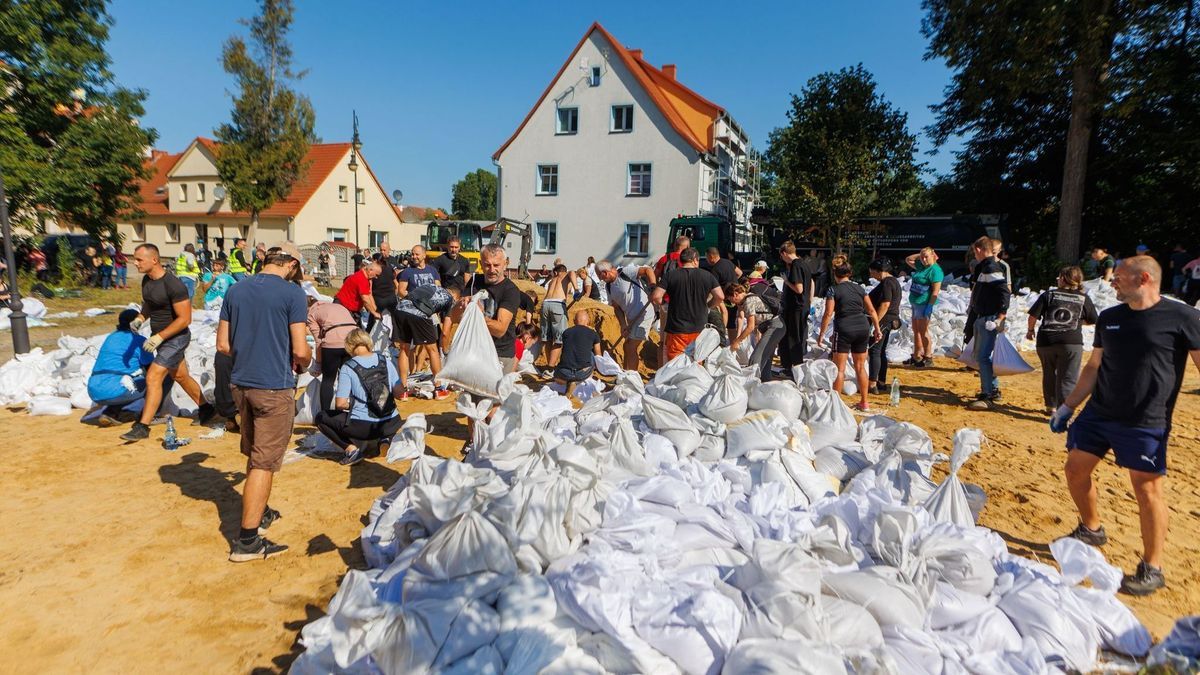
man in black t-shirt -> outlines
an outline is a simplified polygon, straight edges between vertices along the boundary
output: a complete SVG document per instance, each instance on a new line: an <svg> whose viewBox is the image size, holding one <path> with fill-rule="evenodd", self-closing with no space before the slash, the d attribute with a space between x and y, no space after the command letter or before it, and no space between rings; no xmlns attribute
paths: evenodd
<svg viewBox="0 0 1200 675"><path fill-rule="evenodd" d="M464 291L467 286L473 271L471 261L461 255L461 239L455 235L447 239L447 252L431 260L430 265L436 269L440 277L442 286L447 289L456 288L465 295L469 294Z"/></svg>
<svg viewBox="0 0 1200 675"><path fill-rule="evenodd" d="M591 317L587 310L579 310L575 313L573 326L565 330L562 336L562 350L559 362L554 371L554 382L567 385L566 395L571 396L577 383L587 380L591 376L594 365L593 357L601 354L600 336L590 327Z"/></svg>
<svg viewBox="0 0 1200 675"><path fill-rule="evenodd" d="M197 421L206 425L216 413L214 407L204 399L200 385L190 376L184 356L190 340L191 302L186 286L177 278L166 271L161 264L158 247L152 244L142 244L135 249L134 262L139 272L143 274L142 287L143 304L138 317L129 325L135 332L148 318L153 333L142 345L143 350L155 353L155 358L146 371L145 405L140 418L121 438L130 442L149 438L149 424L154 418L164 397L164 382L168 376L183 389L198 406Z"/></svg>
<svg viewBox="0 0 1200 675"><path fill-rule="evenodd" d="M380 274L371 281L371 294L374 300L380 318L373 314L369 315L365 330L370 331L376 322L385 314L392 316L393 329L397 322L394 312L398 302L397 289L397 278L399 271L394 264L394 259L391 255L390 244L386 241L381 244L378 252L372 258L380 264Z"/></svg>
<svg viewBox="0 0 1200 675"><path fill-rule="evenodd" d="M1118 466L1128 469L1138 505L1144 550L1136 572L1123 578L1122 591L1135 595L1148 595L1165 585L1161 558L1167 530L1167 506L1163 497L1167 444L1174 405L1182 383L1189 355L1200 370L1200 311L1160 297L1161 267L1148 255L1124 259L1114 274L1113 285L1122 304L1104 311L1098 317L1092 355L1080 374L1078 384L1049 422L1054 432L1067 431L1068 456L1065 471L1068 487L1080 514L1080 525L1069 535L1097 547L1108 541L1101 523L1092 472L1111 448ZM1091 396L1081 415L1067 429L1067 423L1076 407Z"/></svg>
<svg viewBox="0 0 1200 675"><path fill-rule="evenodd" d="M785 334L779 349L781 364L785 372L789 374L793 367L802 363L806 352L808 333L808 317L811 300L814 291L812 277L808 268L796 253L795 245L790 241L785 241L779 252L784 264L784 282L781 318L784 324Z"/></svg>
<svg viewBox="0 0 1200 675"><path fill-rule="evenodd" d="M521 302L521 293L517 287L506 275L508 259L502 246L489 244L482 249L480 261L483 280L475 282L478 289L487 291L488 297L484 302L483 310L487 327L492 338L502 365L502 371L506 374L515 371L517 363L515 356L515 317Z"/></svg>
<svg viewBox="0 0 1200 675"><path fill-rule="evenodd" d="M709 308L720 305L724 299L723 291L717 284L716 277L698 267L699 255L695 249L687 248L679 253L679 267L668 271L651 296L651 302L662 307L665 296L671 298L667 308L663 339L665 347L665 360L669 361L682 353L698 336L709 320Z"/></svg>

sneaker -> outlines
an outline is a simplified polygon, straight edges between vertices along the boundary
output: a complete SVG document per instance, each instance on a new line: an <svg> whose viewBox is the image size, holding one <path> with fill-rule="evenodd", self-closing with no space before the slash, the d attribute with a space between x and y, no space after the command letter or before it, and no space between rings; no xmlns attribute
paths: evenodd
<svg viewBox="0 0 1200 675"><path fill-rule="evenodd" d="M450 397L450 393L449 390L443 388L439 388L434 390L434 400L443 400Z"/></svg>
<svg viewBox="0 0 1200 675"><path fill-rule="evenodd" d="M235 416L230 418L226 418L225 427L226 433L236 433L240 434L241 428Z"/></svg>
<svg viewBox="0 0 1200 675"><path fill-rule="evenodd" d="M926 360L923 359L919 360L915 360L911 367L918 368L923 368L927 366Z"/></svg>
<svg viewBox="0 0 1200 675"><path fill-rule="evenodd" d="M150 431L149 426L140 422L134 422L130 430L120 436L121 439L127 441L136 441L148 439L150 435Z"/></svg>
<svg viewBox="0 0 1200 675"><path fill-rule="evenodd" d="M922 367L932 367L934 364L932 357L923 358Z"/></svg>
<svg viewBox="0 0 1200 675"><path fill-rule="evenodd" d="M1065 536L1077 539L1091 546L1099 547L1105 545L1108 540L1107 534L1102 526L1095 530L1089 529L1081 522L1077 527Z"/></svg>
<svg viewBox="0 0 1200 675"><path fill-rule="evenodd" d="M345 454L339 461L339 464L343 466L348 466L356 464L362 461L365 456L362 448L356 448L356 450L350 453Z"/></svg>
<svg viewBox="0 0 1200 675"><path fill-rule="evenodd" d="M970 410L989 410L992 406L992 402L987 399L981 399L970 402L966 407Z"/></svg>
<svg viewBox="0 0 1200 675"><path fill-rule="evenodd" d="M877 395L882 393L880 387L876 384L872 383L867 390L868 394Z"/></svg>
<svg viewBox="0 0 1200 675"><path fill-rule="evenodd" d="M247 544L235 539L228 559L232 562L245 562L266 559L284 553L289 549L286 545L277 544L260 535L251 542Z"/></svg>
<svg viewBox="0 0 1200 675"><path fill-rule="evenodd" d="M96 420L96 424L101 428L108 428L119 425L119 421L116 419L106 414L101 414Z"/></svg>
<svg viewBox="0 0 1200 675"><path fill-rule="evenodd" d="M910 366L914 366L918 363L918 359L917 359L911 357L902 362L902 365Z"/></svg>
<svg viewBox="0 0 1200 675"><path fill-rule="evenodd" d="M216 415L215 407L210 403L205 403L199 406L194 424L199 425L208 425Z"/></svg>
<svg viewBox="0 0 1200 675"><path fill-rule="evenodd" d="M259 534L263 534L265 530L269 529L271 525L282 517L280 512L269 507L269 506L264 509L263 515L258 526Z"/></svg>
<svg viewBox="0 0 1200 675"><path fill-rule="evenodd" d="M1137 596L1147 596L1165 586L1165 578L1162 570L1150 565L1142 560L1138 565L1135 573L1131 575L1124 575L1120 590L1127 594Z"/></svg>

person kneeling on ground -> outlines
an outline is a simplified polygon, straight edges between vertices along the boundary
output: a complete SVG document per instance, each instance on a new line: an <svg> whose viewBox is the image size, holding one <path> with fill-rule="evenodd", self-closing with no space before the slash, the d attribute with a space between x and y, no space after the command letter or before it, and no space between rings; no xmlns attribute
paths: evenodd
<svg viewBox="0 0 1200 675"><path fill-rule="evenodd" d="M338 462L343 465L353 465L363 460L368 449L386 454L393 435L400 429L402 421L396 410L395 400L405 391L394 365L387 356L372 352L372 343L368 332L355 328L345 339L345 349L352 358L340 369L334 407L338 412L321 411L314 420L319 430L334 443L345 451L345 456Z"/></svg>
<svg viewBox="0 0 1200 675"><path fill-rule="evenodd" d="M131 323L140 315L136 309L126 309L120 313L116 331L107 337L101 347L87 385L87 393L96 406L105 407L95 422L102 427L110 427L119 424L118 416L124 407L144 398L146 386L144 371L153 361L155 354L141 349L146 338L131 331Z"/></svg>
<svg viewBox="0 0 1200 675"><path fill-rule="evenodd" d="M444 288L435 284L427 284L411 288L399 302L393 315L395 321L392 338L399 350L398 364L401 389L400 400L407 400L409 396L408 381L410 369L415 363L412 356L414 346L418 352L423 352L428 360L432 376L435 380L441 369L441 354L439 348L439 334L448 335L451 327L451 311L461 295L457 288ZM438 386L434 392L434 399L439 400L447 398L449 393L445 386ZM438 317L442 317L439 331Z"/></svg>
<svg viewBox="0 0 1200 675"><path fill-rule="evenodd" d="M601 354L600 337L590 326L591 320L590 313L585 310L578 310L574 317L574 325L562 333L562 351L560 360L554 371L554 382L567 385L566 395L571 396L577 383L587 380L592 375L594 362L593 357Z"/></svg>

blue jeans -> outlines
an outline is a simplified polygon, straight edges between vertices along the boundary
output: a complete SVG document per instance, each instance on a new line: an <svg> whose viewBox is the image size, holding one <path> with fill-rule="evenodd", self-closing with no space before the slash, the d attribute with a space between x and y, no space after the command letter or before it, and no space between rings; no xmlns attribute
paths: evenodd
<svg viewBox="0 0 1200 675"><path fill-rule="evenodd" d="M129 404L142 399L145 395L145 387L144 380L140 380L140 384L137 391L128 392L125 394L109 399L94 401L96 405L123 407Z"/></svg>
<svg viewBox="0 0 1200 675"><path fill-rule="evenodd" d="M1172 278L1172 291L1177 297L1182 296L1183 290L1185 286L1186 277L1181 273L1175 273Z"/></svg>
<svg viewBox="0 0 1200 675"><path fill-rule="evenodd" d="M114 268L114 272L115 284L120 287L127 286L127 266L123 265Z"/></svg>
<svg viewBox="0 0 1200 675"><path fill-rule="evenodd" d="M184 276L183 277L179 277L180 281L184 284L187 289L189 299L193 298L196 290L196 278Z"/></svg>
<svg viewBox="0 0 1200 675"><path fill-rule="evenodd" d="M974 324L974 354L978 363L982 394L996 394L999 390L999 382L993 372L993 354L999 327L995 330L988 330L985 325L987 321L996 321L996 315L978 316Z"/></svg>
<svg viewBox="0 0 1200 675"><path fill-rule="evenodd" d="M102 265L99 269L100 281L100 287L103 289L109 289L112 285L111 281L112 277L113 267L108 265Z"/></svg>

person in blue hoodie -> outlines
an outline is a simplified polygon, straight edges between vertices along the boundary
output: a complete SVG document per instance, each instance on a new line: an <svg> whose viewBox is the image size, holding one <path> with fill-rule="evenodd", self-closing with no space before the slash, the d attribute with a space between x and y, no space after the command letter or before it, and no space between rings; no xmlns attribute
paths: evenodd
<svg viewBox="0 0 1200 675"><path fill-rule="evenodd" d="M119 314L117 330L106 338L101 347L87 385L88 395L97 406L104 406L104 410L95 421L100 427L109 427L119 424L117 417L125 406L144 398L146 384L143 370L153 361L154 354L141 348L146 338L132 331L131 323L139 314L137 309L126 309Z"/></svg>

